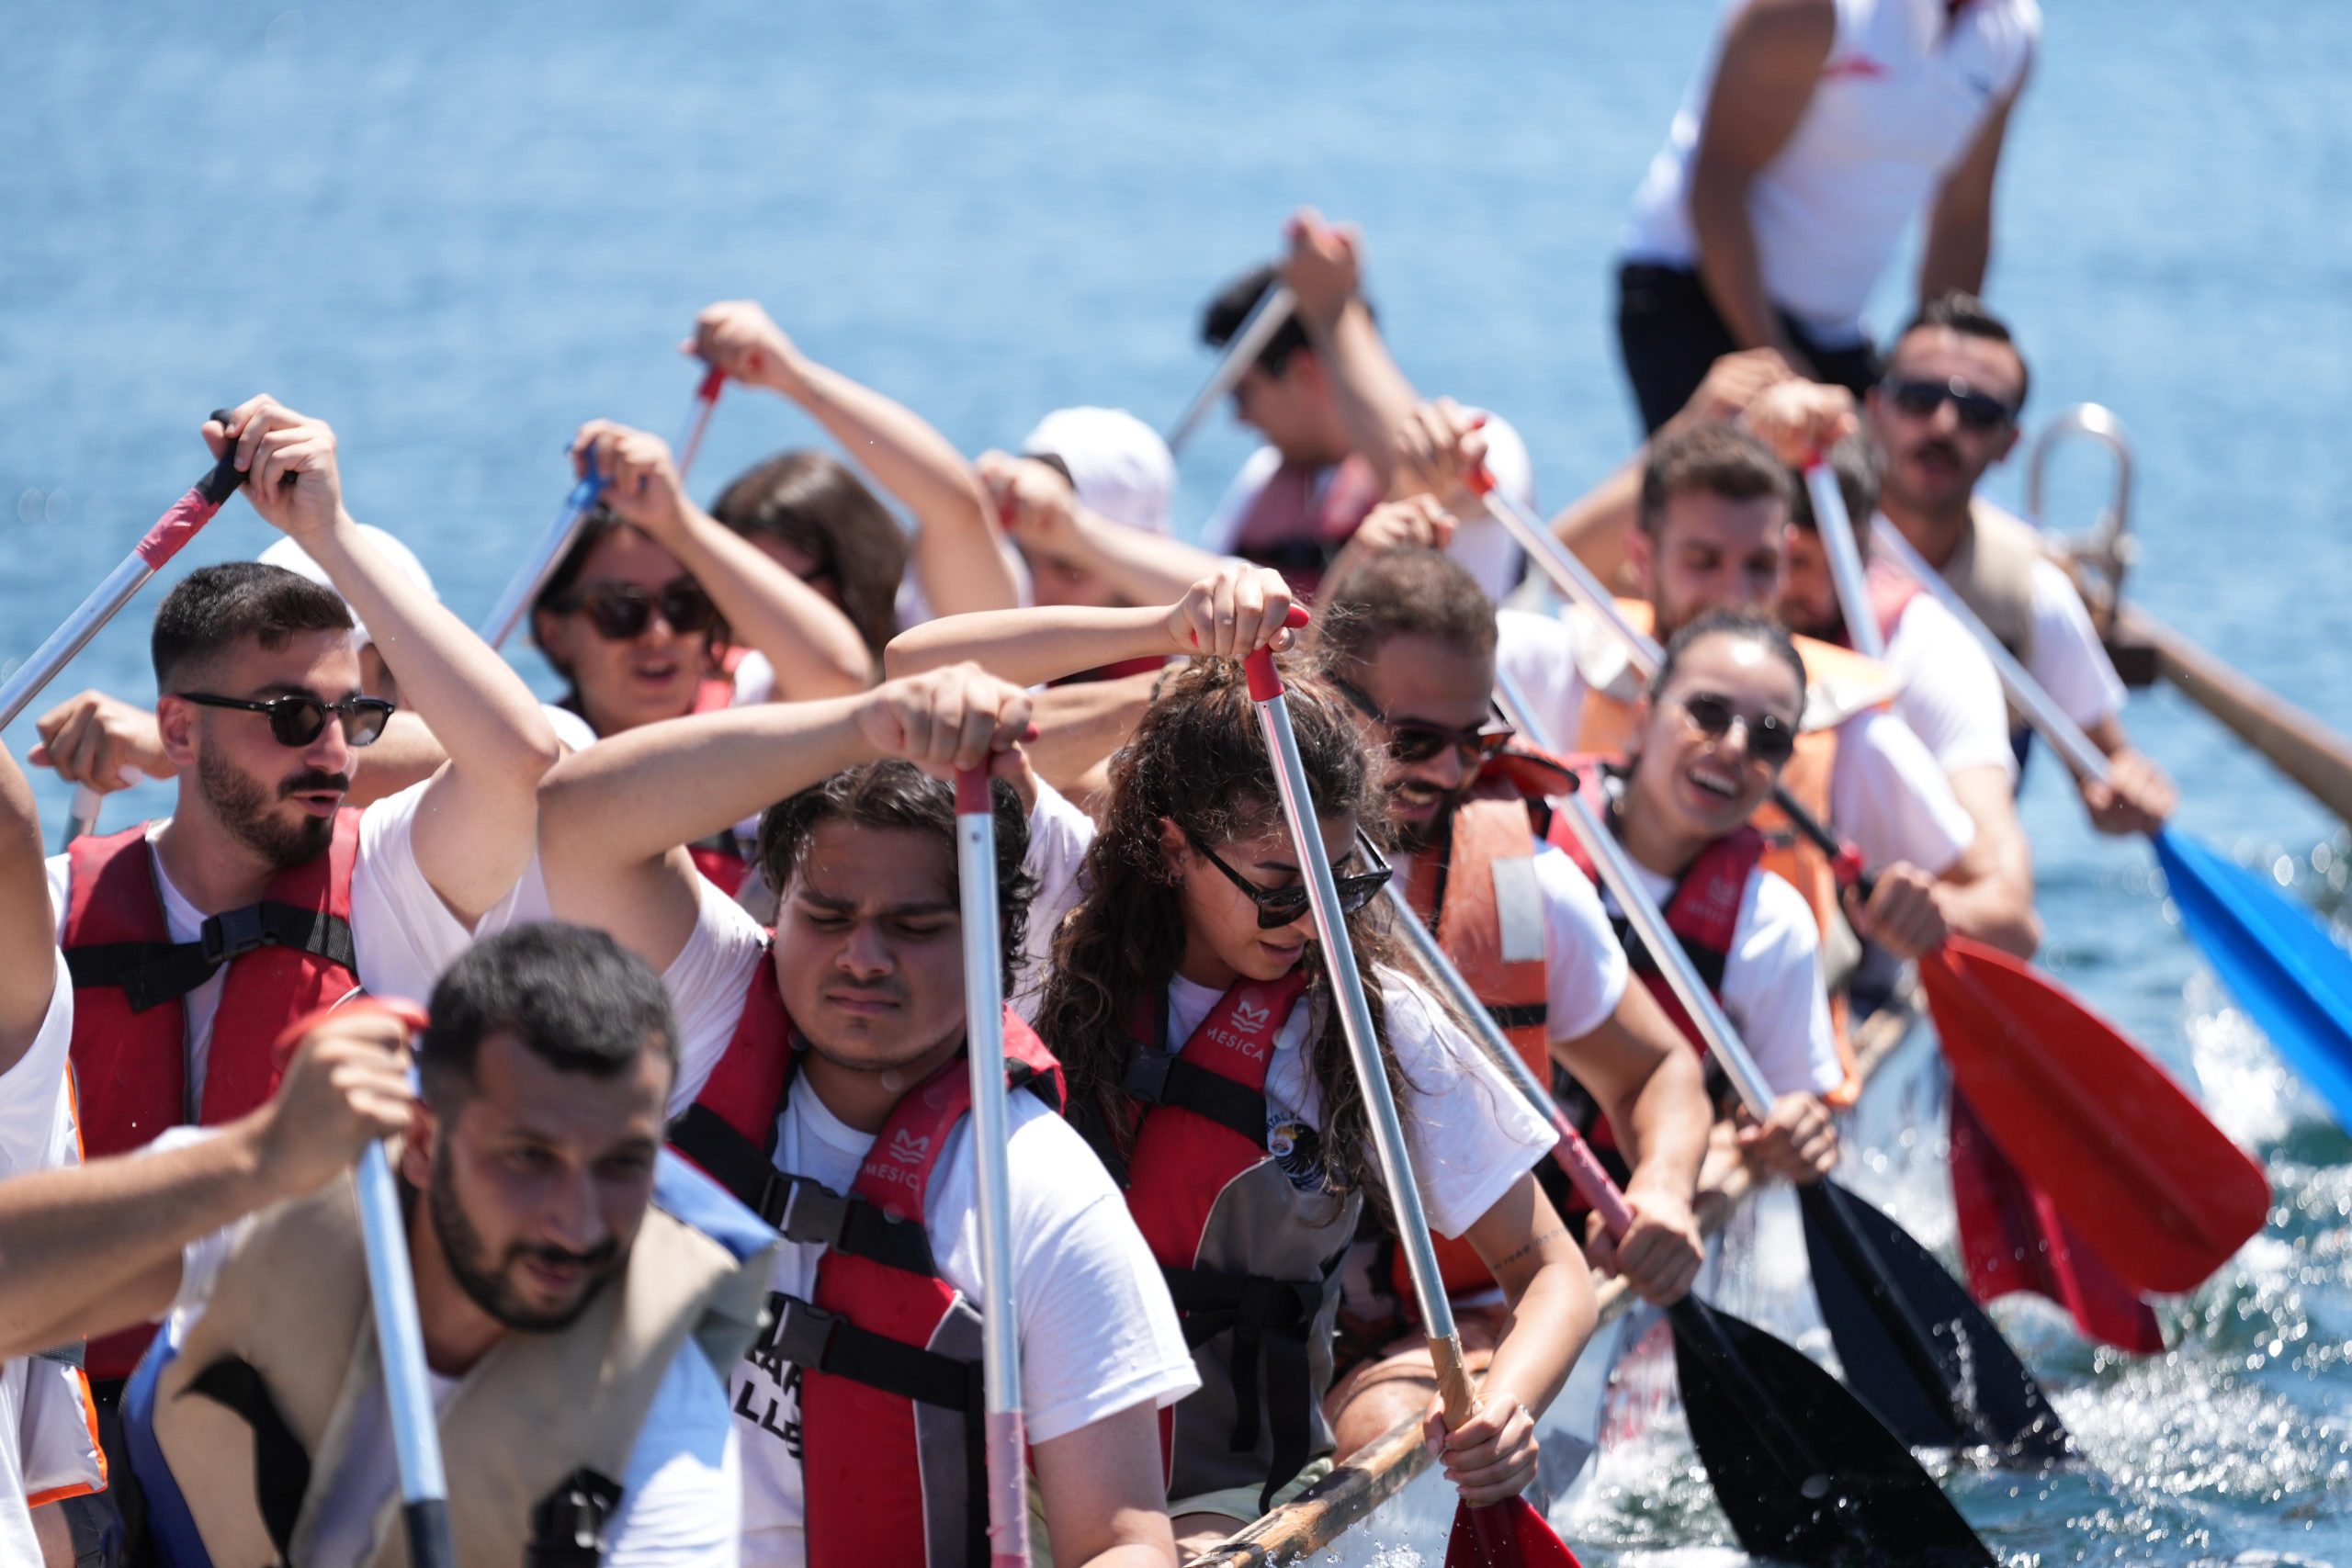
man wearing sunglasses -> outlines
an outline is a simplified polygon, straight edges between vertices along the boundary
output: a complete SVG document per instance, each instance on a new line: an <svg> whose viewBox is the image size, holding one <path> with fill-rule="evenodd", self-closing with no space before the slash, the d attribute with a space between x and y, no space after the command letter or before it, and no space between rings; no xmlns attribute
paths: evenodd
<svg viewBox="0 0 2352 1568"><path fill-rule="evenodd" d="M263 396L202 431L216 454L234 448L253 508L323 568L332 590L277 567L244 560L198 569L158 606L153 638L157 731L177 781L171 817L79 842L49 862L50 889L76 994L73 1043L85 1147L93 1157L138 1148L176 1123L224 1123L264 1103L277 1079L268 1045L288 1021L360 989L419 997L478 932L495 928L532 851L537 782L559 753L554 737L520 677L365 537L343 507L334 431ZM356 812L345 803L365 750L382 731L392 704L364 695L351 634L355 612L365 620L400 686L450 755L431 779ZM103 1395L116 1393L148 1337L142 1330L94 1344L88 1362Z"/></svg>
<svg viewBox="0 0 2352 1568"><path fill-rule="evenodd" d="M2008 457L2019 436L2018 419L2029 389L2029 369L2007 325L1969 295L1951 293L1930 300L1896 340L1885 377L1865 400L1869 429L1887 458L1880 502L1883 514L1947 581L2052 697L2110 760L2110 780L2078 782L2093 823L2102 831L2123 834L2149 832L2167 819L2177 801L2171 782L2151 760L2132 746L2120 718L2125 693L2075 586L2042 550L2039 531L1975 494L1981 476ZM2026 732L2012 731L2021 749Z"/></svg>
<svg viewBox="0 0 2352 1568"><path fill-rule="evenodd" d="M1781 781L1792 795L1856 844L1877 884L1870 900L1843 899L1832 866L1767 805L1755 818L1771 844L1765 863L1806 894L1823 928L1834 983L1841 984L1858 953L1841 923L1903 957L1918 956L1954 929L2009 944L2023 912L1933 756L1888 705L1897 687L1884 668L1841 649L1798 637L1809 674L1806 718ZM1794 476L1757 435L1727 424L1702 424L1663 438L1648 456L1629 560L1646 597L1620 606L1663 642L1708 609L1772 611L1785 581ZM1501 660L1544 716L1581 751L1620 751L1642 686L1611 633L1576 611L1559 620L1504 611Z"/></svg>
<svg viewBox="0 0 2352 1568"><path fill-rule="evenodd" d="M1545 795L1566 786L1565 772L1540 761L1490 710L1496 663L1496 612L1477 581L1456 561L1428 548L1406 547L1360 561L1340 581L1317 620L1317 644L1335 686L1359 714L1372 755L1384 761L1396 870L1413 906L1543 1080L1551 1081L1555 1065L1589 1091L1626 1135L1634 1164L1626 1190L1635 1223L1613 1248L1600 1226L1590 1226L1589 1248L1650 1301L1669 1304L1686 1292L1703 1257L1690 1202L1712 1119L1699 1064L1645 987L1627 985L1628 967L1593 886L1560 851L1544 841ZM1338 1405L1334 1424L1343 1453L1426 1403L1434 1382L1407 1374L1402 1362L1366 1370ZM1459 1244L1440 1243L1449 1290L1474 1314L1494 1297L1492 1280Z"/></svg>

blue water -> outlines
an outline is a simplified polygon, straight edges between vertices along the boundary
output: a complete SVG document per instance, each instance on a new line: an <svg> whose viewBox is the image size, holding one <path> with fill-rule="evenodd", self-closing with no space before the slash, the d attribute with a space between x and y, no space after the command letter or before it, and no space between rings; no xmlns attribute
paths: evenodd
<svg viewBox="0 0 2352 1568"><path fill-rule="evenodd" d="M672 429L692 384L673 346L701 303L755 295L819 355L908 399L968 450L1012 442L1056 403L1106 400L1169 419L1205 372L1193 313L1217 279L1269 251L1286 210L1306 201L1365 225L1374 289L1401 360L1422 386L1505 410L1529 438L1546 500L1564 501L1623 457L1632 430L1609 329L1611 236L1702 47L1712 5L1397 5L486 6L441 3L363 8L16 6L0 75L11 150L0 168L0 659L24 653L206 465L193 428L208 409L264 389L336 423L353 510L407 536L461 614L479 615L567 488L560 448L578 421L605 415ZM2331 502L2352 479L2341 421L2352 401L2352 119L2343 109L2352 10L2326 0L2198 7L2078 0L2056 6L2005 171L1993 291L2035 357L2034 416L2094 397L2120 412L2141 453L2139 597L2157 614L2324 719L2352 728L2352 570ZM2047 769L2028 795L2054 966L2172 1062L2201 1073L2227 1126L2262 1146L2281 1192L2278 1222L2228 1275L2169 1314L2183 1349L2154 1367L2107 1366L2034 1318L2019 1330L2115 1490L1967 1487L1962 1501L2017 1562L2352 1561L2352 1146L2284 1083L2168 922L2142 845L2093 840ZM2177 697L2139 698L2133 730L2183 780L2190 830L2291 869L2315 897L2344 878L2336 824ZM725 403L702 459L704 488L809 430L775 403ZM64 682L149 696L142 616L106 633ZM1698 1503L1626 1519L1593 1558L1724 1535ZM1186 455L1180 515L1201 518L1247 444L1220 424ZM266 531L233 506L184 558L190 563L257 552ZM2064 468L2055 522L2086 526L2105 483L2087 460ZM1875 315L1890 325L1905 303L1894 278Z"/></svg>

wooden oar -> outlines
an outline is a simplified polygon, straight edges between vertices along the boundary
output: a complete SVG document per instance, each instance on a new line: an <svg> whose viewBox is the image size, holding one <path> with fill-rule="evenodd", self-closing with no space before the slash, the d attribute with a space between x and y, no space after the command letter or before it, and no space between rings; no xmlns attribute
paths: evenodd
<svg viewBox="0 0 2352 1568"><path fill-rule="evenodd" d="M1476 1414L1476 1398L1447 1297L1364 991L1287 707L1283 682L1270 651L1261 649L1247 660L1248 681L1273 770L1278 795L1298 853L1313 915L1380 1165L1441 1391L1447 1427L1456 1428ZM1447 1568L1576 1568L1577 1558L1522 1495L1478 1508L1460 1504L1446 1551ZM1292 624L1304 625L1305 611L1293 610Z"/></svg>
<svg viewBox="0 0 2352 1568"><path fill-rule="evenodd" d="M1665 1309L1676 1337L1679 1371L1693 1439L1736 1534L1750 1551L1781 1555L1806 1550L1807 1541L1832 1558L1838 1554L1838 1532L1819 1528L1820 1480L1827 1478L1838 1500L1827 1503L1828 1517L1857 1518L1859 1529L1842 1544L1908 1551L1920 1547L1909 1533L1921 1517L1951 1529L1951 1507L1897 1437L1821 1368L1750 1324L1739 1323L1690 1295ZM1400 928L1424 973L1451 998L1486 1055L1555 1130L1555 1160L1614 1236L1621 1237L1633 1220L1622 1192L1508 1040L1396 886L1390 886ZM1826 1417L1798 1432L1790 1428L1786 1412L1819 1412ZM1750 1360L1740 1348L1769 1340L1777 1348ZM1867 1517L1849 1500L1865 1498L1874 1516Z"/></svg>
<svg viewBox="0 0 2352 1568"><path fill-rule="evenodd" d="M1179 452L1210 410L1233 389L1295 310L1295 298L1287 285L1278 282L1272 284L1230 338L1216 368L1165 437L1171 453Z"/></svg>
<svg viewBox="0 0 2352 1568"><path fill-rule="evenodd" d="M236 466L233 440L210 470L160 518L131 550L0 687L0 729L13 722L31 701L164 564L210 520L245 478ZM231 412L215 410L209 418L225 428Z"/></svg>
<svg viewBox="0 0 2352 1568"><path fill-rule="evenodd" d="M2189 1290L2220 1268L2267 1219L2269 1189L2259 1169L2221 1133L2164 1069L2120 1032L2046 976L1983 945L1954 936L1918 965L1952 1070L2004 1149L2085 1231L2098 1234L2105 1258L2135 1288L2164 1292ZM1652 674L1662 658L1657 643L1628 622L1600 583L1519 502L1489 491L1488 507L1567 595L1600 619L1622 641L1635 670ZM1827 855L1842 881L1860 877L1862 858L1810 815L1786 790L1776 787L1773 798L1792 825Z"/></svg>
<svg viewBox="0 0 2352 1568"><path fill-rule="evenodd" d="M479 629L483 640L498 649L514 632L560 562L577 539L588 515L605 490L607 481L593 470L577 480L556 516L535 543L523 567L511 581ZM715 367L707 368L698 384L675 455L679 474L684 479L700 446L716 401L727 378Z"/></svg>
<svg viewBox="0 0 2352 1568"><path fill-rule="evenodd" d="M2062 1215L2054 1203L2001 1152L1956 1081L1949 1098L1949 1168L1967 1279L1976 1300L1986 1303L2011 1290L2035 1290L2066 1309L2083 1332L2095 1339L2140 1353L2161 1351L2164 1342L2153 1311ZM1851 647L1868 657L1884 661L1885 643L1867 590L1860 542L1833 468L1818 458L1805 468L1805 481ZM1931 1008L1937 991L1928 986Z"/></svg>
<svg viewBox="0 0 2352 1568"><path fill-rule="evenodd" d="M1815 1292L1851 1384L1888 1427L1912 1445L1942 1448L1983 1445L2017 1462L2045 1467L2075 1458L2070 1439L2052 1404L1996 1327L1936 1259L1892 1219L1853 1194L1826 1180L1800 1190ZM1497 702L1510 719L1539 745L1547 743L1541 723L1507 672L1498 671ZM1679 967L1660 967L1679 996L1685 976L1695 982L1678 942L1672 954ZM1712 1020L1729 1031L1710 995L1708 1014L1690 1014L1705 1033ZM1749 1107L1759 1121L1770 1111Z"/></svg>
<svg viewBox="0 0 2352 1568"><path fill-rule="evenodd" d="M956 774L959 902L963 939L973 1147L976 1160L982 1289L984 1431L990 1562L994 1568L1025 1568L1030 1560L1019 1341L1010 1209L1009 1138L997 857L989 768L986 763Z"/></svg>

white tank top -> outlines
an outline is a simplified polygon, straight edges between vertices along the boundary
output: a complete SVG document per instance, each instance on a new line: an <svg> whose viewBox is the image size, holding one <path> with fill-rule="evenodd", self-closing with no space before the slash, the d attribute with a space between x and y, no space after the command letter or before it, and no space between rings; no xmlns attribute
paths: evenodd
<svg viewBox="0 0 2352 1568"><path fill-rule="evenodd" d="M1766 295L1826 347L1860 343L1862 312L1907 223L1972 143L1989 114L2019 84L2041 29L2036 0L1972 0L1948 17L1945 0L1838 0L1835 38L1812 97L1791 139L1750 186L1749 209ZM1698 254L1688 208L1688 176L1725 28L1719 28L1710 54L1638 190L1621 250L1623 260L1691 267ZM1725 23L1746 0L1727 0Z"/></svg>

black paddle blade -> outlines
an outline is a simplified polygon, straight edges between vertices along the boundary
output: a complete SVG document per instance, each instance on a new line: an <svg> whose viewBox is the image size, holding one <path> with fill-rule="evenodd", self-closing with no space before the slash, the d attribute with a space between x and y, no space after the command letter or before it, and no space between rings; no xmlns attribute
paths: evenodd
<svg viewBox="0 0 2352 1568"><path fill-rule="evenodd" d="M1803 1564L1903 1564L1931 1568L1987 1568L1997 1562L1904 1444L1827 1372L1791 1347L1752 1325L1687 1298L1671 1309L1679 1385L1692 1439L1716 1495L1745 1551Z"/></svg>
<svg viewBox="0 0 2352 1568"><path fill-rule="evenodd" d="M1944 1267L1884 1213L1829 1180L1798 1190L1815 1290L1844 1370L1846 1382L1893 1432L1913 1446L1945 1448L1985 1446L2009 1461L2038 1468L2064 1463L2078 1457L2055 1410L1992 1322Z"/></svg>

